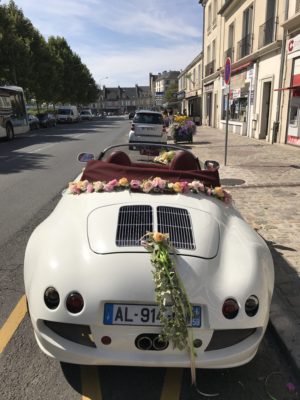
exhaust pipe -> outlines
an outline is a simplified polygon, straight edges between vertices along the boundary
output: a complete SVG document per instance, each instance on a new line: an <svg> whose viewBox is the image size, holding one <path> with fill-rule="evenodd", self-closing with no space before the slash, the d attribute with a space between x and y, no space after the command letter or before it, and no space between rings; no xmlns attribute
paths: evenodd
<svg viewBox="0 0 300 400"><path fill-rule="evenodd" d="M170 342L166 341L160 339L160 335L151 333L145 333L140 335L136 338L135 343L136 347L140 350L153 350L160 351L164 350L168 347L169 343Z"/></svg>
<svg viewBox="0 0 300 400"><path fill-rule="evenodd" d="M142 335L140 335L136 340L136 347L141 350L150 350L152 347L152 341L150 337Z"/></svg>
<svg viewBox="0 0 300 400"><path fill-rule="evenodd" d="M159 336L156 336L153 340L152 344L154 349L157 350L165 350L168 346L169 345L168 341L161 340Z"/></svg>

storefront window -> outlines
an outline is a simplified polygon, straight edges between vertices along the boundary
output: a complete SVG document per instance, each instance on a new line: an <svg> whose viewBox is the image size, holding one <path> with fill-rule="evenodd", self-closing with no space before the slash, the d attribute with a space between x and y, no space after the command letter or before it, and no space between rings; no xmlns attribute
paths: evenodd
<svg viewBox="0 0 300 400"><path fill-rule="evenodd" d="M292 78L292 82L291 86L295 88L291 90L291 94L289 114L289 120L287 138L287 143L298 145L300 146L300 58L294 59L294 70Z"/></svg>
<svg viewBox="0 0 300 400"><path fill-rule="evenodd" d="M231 90L230 94L229 103L229 119L234 121L245 122L247 121L247 113L248 101L248 97L235 97L235 95ZM223 95L223 96L222 119L226 119L227 95Z"/></svg>

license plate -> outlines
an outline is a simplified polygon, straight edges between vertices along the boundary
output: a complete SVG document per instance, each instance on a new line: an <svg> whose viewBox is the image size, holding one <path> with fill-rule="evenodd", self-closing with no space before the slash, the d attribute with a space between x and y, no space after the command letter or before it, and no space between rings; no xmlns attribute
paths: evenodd
<svg viewBox="0 0 300 400"><path fill-rule="evenodd" d="M106 325L126 325L149 326L161 326L159 315L159 307L155 305L124 304L106 303L105 302L104 311L103 323ZM196 327L201 327L201 306L192 306L192 320L189 324L189 326ZM167 315L171 316L172 315L171 311L167 311Z"/></svg>
<svg viewBox="0 0 300 400"><path fill-rule="evenodd" d="M152 131L155 129L152 127L141 127L141 130L146 131Z"/></svg>

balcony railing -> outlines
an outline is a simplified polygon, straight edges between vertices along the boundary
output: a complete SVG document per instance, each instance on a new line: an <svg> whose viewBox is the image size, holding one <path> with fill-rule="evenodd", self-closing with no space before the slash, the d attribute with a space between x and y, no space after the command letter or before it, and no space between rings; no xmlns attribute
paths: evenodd
<svg viewBox="0 0 300 400"><path fill-rule="evenodd" d="M208 76L215 72L215 60L213 60L205 66L205 76Z"/></svg>
<svg viewBox="0 0 300 400"><path fill-rule="evenodd" d="M238 51L237 58L240 59L250 54L251 54L252 50L253 34L247 34L246 36L239 41L237 45Z"/></svg>
<svg viewBox="0 0 300 400"><path fill-rule="evenodd" d="M271 43L275 40L275 27L277 22L277 18L272 18L270 19L269 19L263 24L259 27L259 40L258 47L260 48L267 45Z"/></svg>
<svg viewBox="0 0 300 400"><path fill-rule="evenodd" d="M224 58L225 62L228 57L230 58L233 63L234 61L234 47L231 47L227 49L224 53Z"/></svg>

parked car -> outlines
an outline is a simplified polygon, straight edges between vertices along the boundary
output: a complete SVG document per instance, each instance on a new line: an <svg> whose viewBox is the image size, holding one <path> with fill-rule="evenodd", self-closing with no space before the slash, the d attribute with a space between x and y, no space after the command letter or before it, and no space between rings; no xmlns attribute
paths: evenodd
<svg viewBox="0 0 300 400"><path fill-rule="evenodd" d="M75 180L69 184L56 208L33 232L27 245L24 264L25 291L36 340L42 351L62 362L81 364L176 367L190 367L190 351L176 346L177 328L167 335L161 333L178 318L182 306L190 311L180 319L197 355L193 360L196 368L222 368L235 367L249 362L255 355L267 327L274 282L274 271L272 257L266 243L245 221L234 207L229 194L220 187L218 164L215 160L200 161L190 152L180 146L136 143L133 151L129 151L129 145L110 146L97 156L87 153L80 154L78 159L86 163L85 167ZM162 257L158 257L163 242L160 238L169 242ZM157 246L149 250L150 242L145 239L151 235ZM174 302L174 296L180 296L178 301ZM162 263L163 269L156 269Z"/></svg>
<svg viewBox="0 0 300 400"><path fill-rule="evenodd" d="M40 127L40 122L38 118L37 116L36 118L36 116L32 114L28 114L28 120L30 128L30 130L39 129Z"/></svg>
<svg viewBox="0 0 300 400"><path fill-rule="evenodd" d="M83 120L91 120L93 119L93 115L91 110L81 110L80 115L80 119Z"/></svg>
<svg viewBox="0 0 300 400"><path fill-rule="evenodd" d="M37 116L40 122L40 126L45 128L47 127L51 127L56 126L57 121L55 115L50 113L38 113Z"/></svg>
<svg viewBox="0 0 300 400"><path fill-rule="evenodd" d="M145 110L136 111L135 115L132 121L131 128L129 134L129 143L136 142L144 142L163 143L167 143L167 133L162 114L160 112Z"/></svg>
<svg viewBox="0 0 300 400"><path fill-rule="evenodd" d="M57 112L57 121L60 123L67 123L78 122L80 119L79 110L78 112L77 106L71 105L69 106L60 106Z"/></svg>

